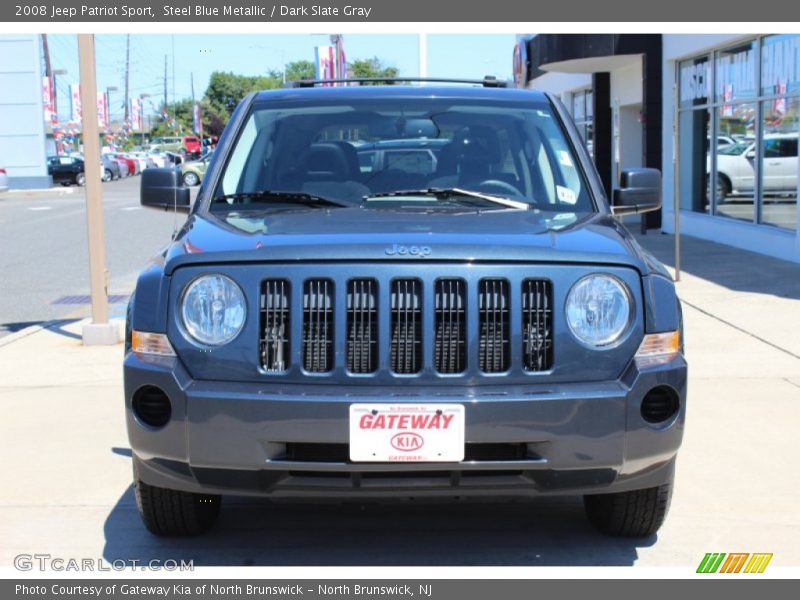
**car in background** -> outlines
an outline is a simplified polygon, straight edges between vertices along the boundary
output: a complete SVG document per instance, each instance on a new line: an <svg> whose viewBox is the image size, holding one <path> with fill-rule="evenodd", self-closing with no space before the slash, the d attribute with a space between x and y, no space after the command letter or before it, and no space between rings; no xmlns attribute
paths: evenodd
<svg viewBox="0 0 800 600"><path fill-rule="evenodd" d="M52 178L54 184L67 185L75 184L81 186L85 185L85 176L84 159L74 156L51 156L47 158L48 173Z"/></svg>
<svg viewBox="0 0 800 600"><path fill-rule="evenodd" d="M138 168L140 173L148 168L148 160L147 153L139 151L131 151L126 153L126 156L135 160L138 164Z"/></svg>
<svg viewBox="0 0 800 600"><path fill-rule="evenodd" d="M9 188L8 183L8 178L6 169L0 167L0 193L8 191Z"/></svg>
<svg viewBox="0 0 800 600"><path fill-rule="evenodd" d="M167 136L163 137L157 137L152 140L149 150L151 151L160 151L164 152L166 151L179 152L183 147L183 138L176 136Z"/></svg>
<svg viewBox="0 0 800 600"><path fill-rule="evenodd" d="M201 183L207 169L210 161L213 155L213 151L210 151L197 160L185 162L181 165L181 174L184 185L191 187L199 185Z"/></svg>
<svg viewBox="0 0 800 600"><path fill-rule="evenodd" d="M123 176L119 161L107 154L101 154L101 161L103 165L102 181L110 181L119 179ZM126 174L127 172L127 166L126 168Z"/></svg>
<svg viewBox="0 0 800 600"><path fill-rule="evenodd" d="M140 168L138 162L134 159L130 157L123 153L111 153L111 155L117 159L125 162L127 166L129 175L136 175L140 173Z"/></svg>
<svg viewBox="0 0 800 600"><path fill-rule="evenodd" d="M182 148L183 153L190 159L198 159L202 154L202 147L200 138L192 135L187 135L182 138L183 143Z"/></svg>
<svg viewBox="0 0 800 600"><path fill-rule="evenodd" d="M798 133L790 134L765 134L764 139L763 174L762 189L766 194L797 193L798 175ZM755 141L740 142L721 148L717 152L716 198L718 203L724 202L726 197L753 193L755 189L755 162L757 158L757 151ZM711 164L709 159L707 166L710 179Z"/></svg>

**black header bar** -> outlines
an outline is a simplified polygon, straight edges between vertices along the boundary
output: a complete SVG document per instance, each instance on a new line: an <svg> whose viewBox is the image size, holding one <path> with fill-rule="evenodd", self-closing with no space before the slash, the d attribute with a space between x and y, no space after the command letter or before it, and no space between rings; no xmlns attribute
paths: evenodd
<svg viewBox="0 0 800 600"><path fill-rule="evenodd" d="M280 2L269 0L54 0L4 0L0 5L0 22L132 22L143 23L164 22L179 23L202 22L296 22L320 23L353 22L445 22L454 23L503 22L520 23L522 29L532 29L528 25L547 22L589 22L606 23L629 22L722 22L745 23L800 21L800 3L783 0L673 0L666 2L639 0L572 0L565 2L550 0L323 0L317 3L300 0L284 0Z"/></svg>

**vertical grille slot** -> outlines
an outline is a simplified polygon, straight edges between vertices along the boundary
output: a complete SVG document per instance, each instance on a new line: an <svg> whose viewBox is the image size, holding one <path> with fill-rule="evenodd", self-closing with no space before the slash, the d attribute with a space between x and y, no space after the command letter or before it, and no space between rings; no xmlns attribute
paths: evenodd
<svg viewBox="0 0 800 600"><path fill-rule="evenodd" d="M422 361L422 285L418 279L397 279L392 281L391 288L391 339L390 354L392 371L399 374L412 374L421 371Z"/></svg>
<svg viewBox="0 0 800 600"><path fill-rule="evenodd" d="M435 332L434 361L435 369L441 373L452 374L464 372L466 364L466 309L465 282L460 279L438 279L435 284Z"/></svg>
<svg viewBox="0 0 800 600"><path fill-rule="evenodd" d="M522 316L523 338L523 366L526 371L543 371L551 368L553 359L552 336L552 294L551 285L548 280L524 280L522 287Z"/></svg>
<svg viewBox="0 0 800 600"><path fill-rule="evenodd" d="M306 371L318 373L329 372L333 367L333 335L334 331L333 310L333 282L327 279L309 279L304 282L303 307L303 366Z"/></svg>
<svg viewBox="0 0 800 600"><path fill-rule="evenodd" d="M377 282L373 279L353 279L348 282L347 297L347 327L346 350L347 369L353 373L373 373L377 370L378 350L377 288Z"/></svg>
<svg viewBox="0 0 800 600"><path fill-rule="evenodd" d="M260 301L261 337L260 341L261 361L262 368L268 372L284 372L288 367L288 362L290 355L290 289L288 281L281 279L265 280L262 284L262 291Z"/></svg>
<svg viewBox="0 0 800 600"><path fill-rule="evenodd" d="M481 371L489 373L497 373L507 371L509 367L510 348L509 305L509 285L506 279L484 279L479 282L479 325L480 329L479 344L479 367Z"/></svg>

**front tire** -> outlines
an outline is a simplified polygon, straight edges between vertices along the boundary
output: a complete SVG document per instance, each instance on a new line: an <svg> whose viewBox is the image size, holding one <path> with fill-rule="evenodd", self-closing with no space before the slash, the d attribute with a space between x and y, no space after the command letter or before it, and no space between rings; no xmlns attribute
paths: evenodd
<svg viewBox="0 0 800 600"><path fill-rule="evenodd" d="M221 500L219 495L192 493L151 486L136 478L135 483L135 492L137 507L143 523L151 533L161 536L191 536L200 534L208 530L218 518Z"/></svg>
<svg viewBox="0 0 800 600"><path fill-rule="evenodd" d="M113 174L111 170L109 169L105 169L104 172L102 180L104 182L108 182L113 180Z"/></svg>
<svg viewBox="0 0 800 600"><path fill-rule="evenodd" d="M185 185L189 187L193 187L194 186L199 185L200 181L198 175L190 171L184 174L183 179Z"/></svg>
<svg viewBox="0 0 800 600"><path fill-rule="evenodd" d="M82 173L77 173L75 176L75 184L79 186L84 186L85 184L85 173L81 172Z"/></svg>
<svg viewBox="0 0 800 600"><path fill-rule="evenodd" d="M672 492L672 482L657 487L609 494L588 495L584 497L584 505L587 517L594 527L604 534L625 537L643 537L655 534L663 523L669 508Z"/></svg>

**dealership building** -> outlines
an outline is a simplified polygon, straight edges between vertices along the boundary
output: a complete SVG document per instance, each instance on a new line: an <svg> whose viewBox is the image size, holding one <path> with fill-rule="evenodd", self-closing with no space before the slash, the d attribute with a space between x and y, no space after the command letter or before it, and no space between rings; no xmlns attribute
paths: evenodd
<svg viewBox="0 0 800 600"><path fill-rule="evenodd" d="M11 188L47 188L53 183L47 171L46 154L46 141L41 66L42 59L39 35L0 35L0 166L7 170Z"/></svg>
<svg viewBox="0 0 800 600"><path fill-rule="evenodd" d="M797 206L800 165L798 159L798 133L800 129L800 35L542 34L531 37L520 37L515 53L515 75L520 85L557 94L568 107L591 152L609 194L616 186L622 167L655 167L663 172L663 209L645 217L645 226L675 232L675 207L677 203L680 232L800 263L800 222Z"/></svg>

